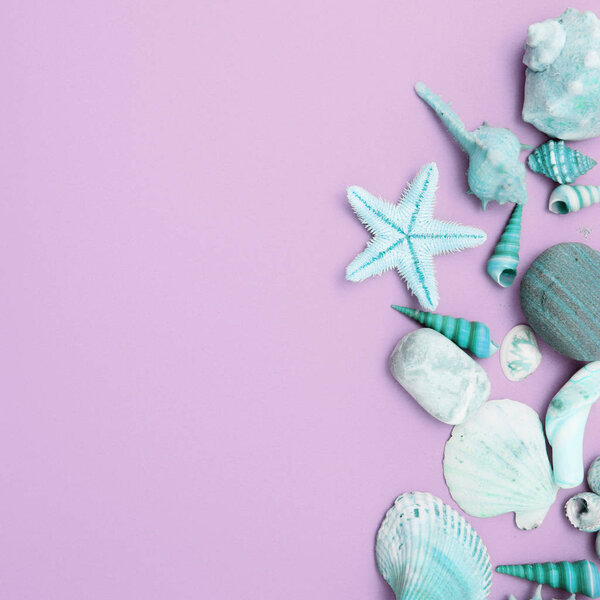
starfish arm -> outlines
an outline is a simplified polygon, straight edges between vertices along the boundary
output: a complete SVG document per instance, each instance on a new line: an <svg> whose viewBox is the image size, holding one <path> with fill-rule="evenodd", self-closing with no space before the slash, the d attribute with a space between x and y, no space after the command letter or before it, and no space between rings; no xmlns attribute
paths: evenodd
<svg viewBox="0 0 600 600"><path fill-rule="evenodd" d="M423 167L406 189L398 206L400 212L403 220L408 231L412 231L419 224L429 221L432 217L435 203L435 192L438 180L439 174L437 167L435 163L429 163Z"/></svg>
<svg viewBox="0 0 600 600"><path fill-rule="evenodd" d="M352 281L358 282L374 275L379 275L388 270L393 269L396 265L401 247L405 241L405 237L398 237L393 240L380 235L372 239L368 244L364 251L359 254L348 266L346 270L346 279Z"/></svg>
<svg viewBox="0 0 600 600"><path fill-rule="evenodd" d="M434 255L444 254L478 246L482 244L486 241L487 237L484 231L474 227L461 225L456 223L432 220L429 224L413 234L413 238L425 241L430 252Z"/></svg>
<svg viewBox="0 0 600 600"><path fill-rule="evenodd" d="M418 240L409 239L406 244L406 249L403 253L397 267L398 272L405 280L409 289L415 294L421 305L425 310L435 310L438 304L439 298L435 276L433 258L425 242Z"/></svg>
<svg viewBox="0 0 600 600"><path fill-rule="evenodd" d="M397 221L397 206L384 201L374 196L364 189L357 186L348 187L347 194L350 205L355 213L370 233L391 236L402 231Z"/></svg>

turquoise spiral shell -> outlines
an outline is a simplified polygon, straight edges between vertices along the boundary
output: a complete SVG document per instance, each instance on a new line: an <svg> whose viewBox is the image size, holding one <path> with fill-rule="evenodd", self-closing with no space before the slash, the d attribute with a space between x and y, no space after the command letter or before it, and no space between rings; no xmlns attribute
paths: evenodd
<svg viewBox="0 0 600 600"><path fill-rule="evenodd" d="M556 214L565 214L578 211L583 208L588 207L594 204L600 203L600 186L586 185L560 185L553 190L550 196L548 208L552 212Z"/></svg>
<svg viewBox="0 0 600 600"><path fill-rule="evenodd" d="M576 150L567 147L563 141L550 140L537 148L528 156L528 164L531 170L537 173L544 175L560 184L571 183L575 181L579 176L585 174L598 163L595 160Z"/></svg>
<svg viewBox="0 0 600 600"><path fill-rule="evenodd" d="M539 563L519 565L504 565L496 567L497 572L510 575L553 587L565 590L571 593L582 593L592 598L600 598L600 574L595 564L587 560L575 562Z"/></svg>
<svg viewBox="0 0 600 600"><path fill-rule="evenodd" d="M510 287L516 278L519 261L520 239L521 235L522 205L516 205L500 238L487 264L487 271L491 278L502 287Z"/></svg>
<svg viewBox="0 0 600 600"><path fill-rule="evenodd" d="M483 323L469 321L465 319L427 312L400 306L392 305L394 309L423 325L439 332L462 348L470 351L479 358L488 358L498 350L498 345L492 341L488 326Z"/></svg>

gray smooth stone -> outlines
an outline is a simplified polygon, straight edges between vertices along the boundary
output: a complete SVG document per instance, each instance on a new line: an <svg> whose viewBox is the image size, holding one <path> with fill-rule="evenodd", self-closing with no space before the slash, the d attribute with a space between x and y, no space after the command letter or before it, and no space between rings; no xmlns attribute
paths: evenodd
<svg viewBox="0 0 600 600"><path fill-rule="evenodd" d="M390 357L390 369L393 376L424 409L437 419L448 424L459 424L474 412L489 398L491 386L489 378L483 368L455 344L434 329L424 328L413 331L402 338L396 346Z"/></svg>
<svg viewBox="0 0 600 600"><path fill-rule="evenodd" d="M522 279L520 291L522 310L530 325L541 338L560 353L574 359L587 362L600 360L600 253L586 245L581 243L562 243L549 248L537 257Z"/></svg>

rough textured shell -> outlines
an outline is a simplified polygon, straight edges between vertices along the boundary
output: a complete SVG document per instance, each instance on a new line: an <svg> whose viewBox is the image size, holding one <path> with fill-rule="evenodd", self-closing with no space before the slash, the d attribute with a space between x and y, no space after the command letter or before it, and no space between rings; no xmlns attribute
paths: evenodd
<svg viewBox="0 0 600 600"><path fill-rule="evenodd" d="M600 456L593 461L588 471L587 477L587 481L590 488L596 494L600 495Z"/></svg>
<svg viewBox="0 0 600 600"><path fill-rule="evenodd" d="M592 492L584 492L571 497L565 505L565 512L568 519L574 527L584 532L590 533L600 531L600 496Z"/></svg>
<svg viewBox="0 0 600 600"><path fill-rule="evenodd" d="M548 208L552 212L556 214L564 214L571 213L600 202L600 186L580 185L560 185L553 190L550 196Z"/></svg>
<svg viewBox="0 0 600 600"><path fill-rule="evenodd" d="M413 319L419 323L440 333L455 343L460 347L471 352L479 358L486 358L492 355L498 350L498 346L491 340L489 328L484 323L469 321L465 319L442 315L435 313L426 312L402 306L392 305L392 308Z"/></svg>
<svg viewBox="0 0 600 600"><path fill-rule="evenodd" d="M569 8L559 17L529 26L525 55L523 61L527 65L523 114L523 119L551 137L567 140L582 140L600 135L600 20L590 11L583 12Z"/></svg>
<svg viewBox="0 0 600 600"><path fill-rule="evenodd" d="M583 451L583 439L585 428L591 407L600 397L600 361L595 361L586 365L574 374L553 398L548 408L545 424L547 438L553 449L553 464L556 483L562 488L571 488L580 485L584 478Z"/></svg>
<svg viewBox="0 0 600 600"><path fill-rule="evenodd" d="M500 351L500 358L502 370L507 378L512 381L521 381L530 375L537 369L541 362L542 358L534 332L528 325L521 324L512 328L505 337L502 343Z"/></svg>
<svg viewBox="0 0 600 600"><path fill-rule="evenodd" d="M582 593L592 598L600 597L600 575L596 566L590 561L584 560L576 562L539 563L520 565L504 565L496 567L497 572L514 576L565 590L572 593Z"/></svg>
<svg viewBox="0 0 600 600"><path fill-rule="evenodd" d="M501 204L508 202L519 204L526 204L528 199L525 183L525 168L518 158L523 146L509 129L490 127L486 123L473 132L468 132L460 119L448 104L419 81L415 86L416 92L436 113L442 122L461 147L469 156L468 180L470 191L480 199L484 210L490 201L494 200Z"/></svg>
<svg viewBox="0 0 600 600"><path fill-rule="evenodd" d="M516 205L512 212L511 216L487 264L487 271L491 278L502 287L507 287L513 284L516 277L519 260L520 239L521 233L522 205Z"/></svg>
<svg viewBox="0 0 600 600"><path fill-rule="evenodd" d="M429 493L414 492L399 496L392 507L387 513L378 531L376 542L376 558L379 571L394 591L398 600L446 600L450 598L476 600L485 600L489 596L492 574L488 552L481 539L470 525L457 512Z"/></svg>
<svg viewBox="0 0 600 600"><path fill-rule="evenodd" d="M535 411L522 403L505 399L487 402L468 421L454 427L451 437L445 446L444 463L444 475L451 495L463 510L474 517L490 517L509 512L515 512L517 525L522 529L531 529L540 525L555 499L557 491L549 462L541 423Z"/></svg>
<svg viewBox="0 0 600 600"><path fill-rule="evenodd" d="M583 175L596 165L596 161L576 150L570 148L566 146L564 141L549 140L549 141L535 149L528 157L528 164L531 170L537 173L544 175L560 184L572 183L581 175Z"/></svg>

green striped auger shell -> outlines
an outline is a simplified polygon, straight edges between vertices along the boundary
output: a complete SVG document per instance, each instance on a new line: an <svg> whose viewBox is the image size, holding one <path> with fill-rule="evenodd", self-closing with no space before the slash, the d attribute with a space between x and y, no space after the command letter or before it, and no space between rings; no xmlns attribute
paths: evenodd
<svg viewBox="0 0 600 600"><path fill-rule="evenodd" d="M461 318L457 318L395 305L391 305L394 309L423 325L439 332L462 348L468 350L479 358L488 358L498 350L498 345L491 340L490 332L488 326L480 322L474 322Z"/></svg>
<svg viewBox="0 0 600 600"><path fill-rule="evenodd" d="M565 145L564 141L549 140L549 141L540 146L533 151L528 158L528 164L531 170L537 173L544 175L560 184L571 183L575 181L579 176L584 174L596 165L596 161L576 150L570 148Z"/></svg>
<svg viewBox="0 0 600 600"><path fill-rule="evenodd" d="M586 185L560 185L553 190L550 196L548 208L552 213L559 214L565 214L578 211L583 208L596 204L600 202L600 186Z"/></svg>
<svg viewBox="0 0 600 600"><path fill-rule="evenodd" d="M509 287L514 281L516 277L519 260L520 240L521 232L522 205L516 205L500 238L487 264L487 271L491 278L502 287Z"/></svg>
<svg viewBox="0 0 600 600"><path fill-rule="evenodd" d="M571 593L581 593L593 598L600 598L600 574L595 564L587 560L574 562L540 563L517 565L504 565L496 567L497 572L510 575L565 590Z"/></svg>

